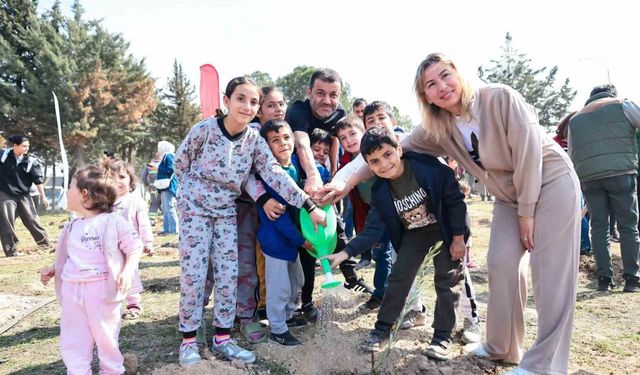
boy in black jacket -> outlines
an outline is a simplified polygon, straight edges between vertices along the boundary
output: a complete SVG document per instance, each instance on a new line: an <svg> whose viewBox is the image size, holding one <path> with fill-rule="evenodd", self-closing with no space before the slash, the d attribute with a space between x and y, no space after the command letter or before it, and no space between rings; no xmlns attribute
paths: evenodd
<svg viewBox="0 0 640 375"><path fill-rule="evenodd" d="M434 313L434 336L425 354L432 359L447 360L451 355L451 333L455 327L457 306L463 278L461 260L465 253L465 225L466 203L451 169L432 156L408 153L402 157L402 151L394 135L385 127L373 127L366 132L361 141L361 153L378 179L372 188L371 207L366 220L365 227L342 251L328 257L334 266L351 256L357 255L379 240L386 230L399 256L388 278L388 284L375 326L365 346L371 350L378 350L386 344L392 327L401 313L412 283L429 249L438 241L444 241L441 251L434 259L434 281L437 297Z"/></svg>

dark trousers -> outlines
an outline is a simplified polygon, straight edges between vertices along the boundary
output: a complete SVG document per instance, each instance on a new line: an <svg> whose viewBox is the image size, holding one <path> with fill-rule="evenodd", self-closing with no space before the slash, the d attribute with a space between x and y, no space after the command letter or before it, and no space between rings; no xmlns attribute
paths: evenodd
<svg viewBox="0 0 640 375"><path fill-rule="evenodd" d="M403 309L412 284L421 265L429 249L442 238L440 232L426 227L412 230L408 230L404 233L396 261L393 265L387 281L387 286L382 305L378 313L376 327L388 330L399 317ZM434 331L445 332L449 336L455 327L458 302L464 279L461 261L452 261L449 250L444 244L439 254L433 259L434 265L434 283L437 297L434 309L434 320L432 325Z"/></svg>
<svg viewBox="0 0 640 375"><path fill-rule="evenodd" d="M31 234L35 242L39 245L47 245L49 244L46 232L40 223L37 213L34 210L34 206L33 202L28 194L17 196L12 196L4 192L0 191L0 237L3 249L6 256L13 256L17 250L17 245L19 241L15 229L16 214L20 217L23 223Z"/></svg>
<svg viewBox="0 0 640 375"><path fill-rule="evenodd" d="M312 295L314 287L316 258L312 257L306 250L301 249L299 253L305 281L302 288L301 297L302 306L313 301ZM347 283L351 283L358 280L358 275L355 270L355 266L357 263L354 259L350 258L341 263L339 267ZM337 214L337 245L334 253L343 250L346 245L342 235L344 232L344 223L340 218Z"/></svg>

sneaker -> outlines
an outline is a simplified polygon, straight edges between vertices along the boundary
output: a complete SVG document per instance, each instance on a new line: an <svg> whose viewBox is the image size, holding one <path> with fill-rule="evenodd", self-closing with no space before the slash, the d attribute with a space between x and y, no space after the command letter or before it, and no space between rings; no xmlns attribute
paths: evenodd
<svg viewBox="0 0 640 375"><path fill-rule="evenodd" d="M309 322L313 323L317 322L318 319L320 314L318 310L312 302L306 304L300 309L299 310L303 317Z"/></svg>
<svg viewBox="0 0 640 375"><path fill-rule="evenodd" d="M377 352L383 349L387 345L389 341L390 333L387 331L376 328L370 332L370 337L360 345L362 349L367 352Z"/></svg>
<svg viewBox="0 0 640 375"><path fill-rule="evenodd" d="M476 348L471 351L471 354L476 357L481 358L489 358L490 356L490 354L486 351L481 343L479 343Z"/></svg>
<svg viewBox="0 0 640 375"><path fill-rule="evenodd" d="M345 282L344 285L345 288L351 290L352 288L355 292L356 291L364 293L373 294L373 288L366 283L362 277L361 277L355 281L351 282Z"/></svg>
<svg viewBox="0 0 640 375"><path fill-rule="evenodd" d="M216 344L214 337L213 342L211 349L212 352L218 353L225 357L228 360L232 361L237 359L240 360L246 364L251 364L255 362L256 358L253 353L238 346L235 340L229 339L220 344Z"/></svg>
<svg viewBox="0 0 640 375"><path fill-rule="evenodd" d="M405 330L413 328L418 326L422 326L426 324L426 313L423 306L423 311L420 312L412 310L408 312L405 316L403 321L400 326L400 329Z"/></svg>
<svg viewBox="0 0 640 375"><path fill-rule="evenodd" d="M285 332L281 334L270 333L270 338L271 340L276 342L281 345L286 346L296 346L301 345L301 342L294 336L288 331Z"/></svg>
<svg viewBox="0 0 640 375"><path fill-rule="evenodd" d="M360 306L359 305L359 310L366 312L372 312L378 310L382 304L382 298L377 297L373 295L372 295L369 300Z"/></svg>
<svg viewBox="0 0 640 375"><path fill-rule="evenodd" d="M439 340L434 338L426 350L425 355L429 358L436 360L443 361L449 360L452 355L452 343L448 340Z"/></svg>
<svg viewBox="0 0 640 375"><path fill-rule="evenodd" d="M611 232L610 235L610 240L613 242L618 243L620 242L619 235L616 229L615 231Z"/></svg>
<svg viewBox="0 0 640 375"><path fill-rule="evenodd" d="M196 364L200 362L201 358L199 354L199 350L197 342L191 342L187 343L181 343L179 351L179 361L181 366L188 366Z"/></svg>
<svg viewBox="0 0 640 375"><path fill-rule="evenodd" d="M614 288L616 284L611 280L613 279L603 276L599 276L598 279L598 286L597 290L600 291L608 291Z"/></svg>
<svg viewBox="0 0 640 375"><path fill-rule="evenodd" d="M286 321L287 326L290 327L299 327L308 324L308 321L303 316L299 315L294 315L291 319L287 320Z"/></svg>
<svg viewBox="0 0 640 375"><path fill-rule="evenodd" d="M626 280L625 285L623 289L623 292L632 292L630 293L640 292L640 280L636 277L630 276L626 276L625 278Z"/></svg>
<svg viewBox="0 0 640 375"><path fill-rule="evenodd" d="M462 337L463 342L467 344L472 343L477 343L481 341L482 333L482 329L480 326L479 322L474 322L469 319L464 319L463 328L464 326Z"/></svg>
<svg viewBox="0 0 640 375"><path fill-rule="evenodd" d="M361 260L355 265L355 269L358 270L369 267L371 264L371 260L365 258L361 258Z"/></svg>

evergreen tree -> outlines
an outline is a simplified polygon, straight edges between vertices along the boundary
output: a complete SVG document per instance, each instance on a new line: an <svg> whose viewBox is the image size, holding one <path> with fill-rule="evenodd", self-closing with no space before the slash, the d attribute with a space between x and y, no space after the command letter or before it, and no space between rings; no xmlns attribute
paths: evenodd
<svg viewBox="0 0 640 375"><path fill-rule="evenodd" d="M297 100L304 100L306 97L306 89L308 88L310 77L316 69L315 67L306 66L296 66L290 74L280 77L276 80L276 86L282 89L285 99L288 103L289 106Z"/></svg>
<svg viewBox="0 0 640 375"><path fill-rule="evenodd" d="M248 75L246 75L257 83L259 87L272 86L276 85L275 84L274 80L272 78L269 73L264 72L260 71L254 71L254 72Z"/></svg>
<svg viewBox="0 0 640 375"><path fill-rule="evenodd" d="M548 127L555 126L566 114L577 92L570 87L568 77L559 89L554 88L558 67L554 66L549 69L547 67L537 68L531 67L531 59L525 54L520 52L512 46L512 36L507 32L505 39L505 45L501 48L503 52L499 59L490 61L494 64L490 68L478 67L478 76L484 81L490 83L500 83L508 85L521 93L527 102L537 109L541 126Z"/></svg>

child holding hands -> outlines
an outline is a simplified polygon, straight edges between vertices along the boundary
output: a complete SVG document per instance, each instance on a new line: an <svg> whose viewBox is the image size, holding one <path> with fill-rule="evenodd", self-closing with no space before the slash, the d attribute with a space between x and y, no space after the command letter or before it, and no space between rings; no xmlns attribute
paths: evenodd
<svg viewBox="0 0 640 375"><path fill-rule="evenodd" d="M50 279L55 277L56 294L61 307L60 340L61 355L69 374L90 374L94 343L97 347L100 364L100 374L124 374L123 357L119 349L118 341L121 321L120 304L128 294L142 292L142 284L134 282L134 276L142 250L142 245L133 227L120 215L112 212L116 194L102 170L94 165L75 172L67 194L68 208L79 214L80 218L72 220L63 230L58 242L55 263L41 271L41 282L46 285Z"/></svg>

